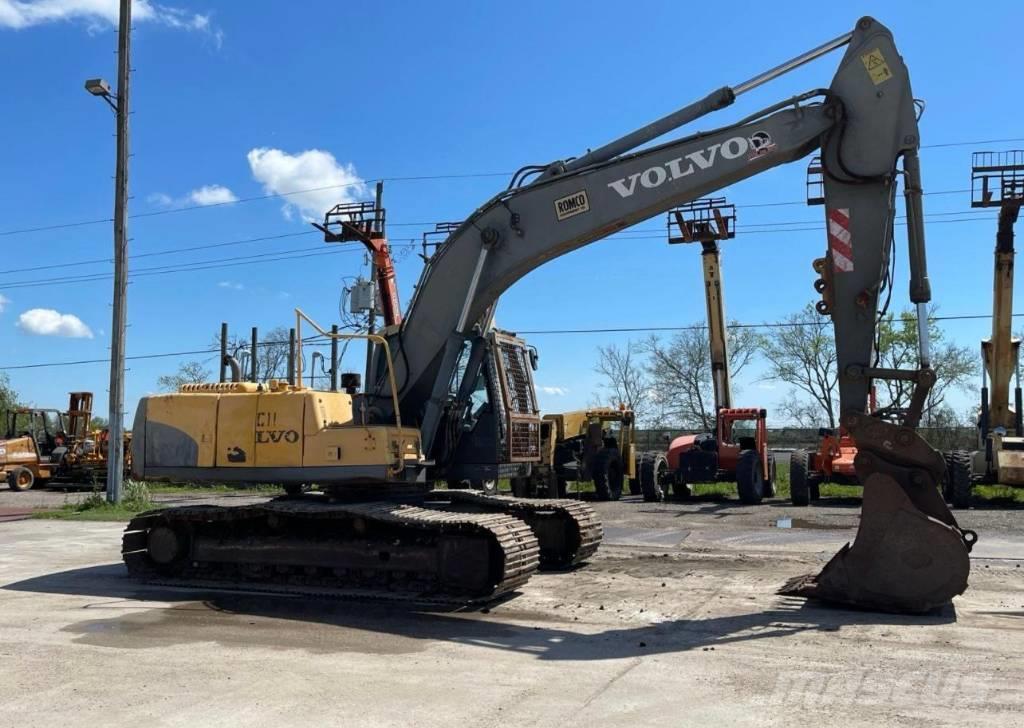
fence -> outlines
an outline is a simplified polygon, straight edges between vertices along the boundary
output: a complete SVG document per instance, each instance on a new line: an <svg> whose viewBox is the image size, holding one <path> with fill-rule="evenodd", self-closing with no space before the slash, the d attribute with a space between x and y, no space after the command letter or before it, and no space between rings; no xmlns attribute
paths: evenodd
<svg viewBox="0 0 1024 728"><path fill-rule="evenodd" d="M917 430L927 442L937 449L942 450L964 449L969 450L978 449L978 430L972 427L954 427L950 428L922 427ZM767 441L772 449L786 450L791 449L816 449L819 443L818 428L797 428L768 428L767 433ZM687 433L687 431L659 429L637 429L636 434L636 450L664 450L668 439ZM737 428L736 435L753 435L753 431L745 432Z"/></svg>

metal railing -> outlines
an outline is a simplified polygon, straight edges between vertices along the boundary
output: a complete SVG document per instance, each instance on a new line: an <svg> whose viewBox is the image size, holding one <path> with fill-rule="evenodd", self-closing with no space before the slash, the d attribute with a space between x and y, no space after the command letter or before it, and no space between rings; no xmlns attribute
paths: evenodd
<svg viewBox="0 0 1024 728"><path fill-rule="evenodd" d="M352 333L338 333L326 330L307 315L300 309L296 307L296 355L295 359L296 371L296 380L301 387L303 359L301 350L303 339L301 331L302 324L304 320L321 335L331 339L349 340L360 339L370 341L381 346L384 352L395 416L395 426L402 427L396 381L392 358L387 340L382 336L374 334Z"/></svg>

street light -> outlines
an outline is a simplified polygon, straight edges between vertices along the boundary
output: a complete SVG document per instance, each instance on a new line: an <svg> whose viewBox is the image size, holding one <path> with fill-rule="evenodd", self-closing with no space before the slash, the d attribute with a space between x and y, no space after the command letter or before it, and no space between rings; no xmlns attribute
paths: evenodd
<svg viewBox="0 0 1024 728"><path fill-rule="evenodd" d="M106 481L106 498L109 503L120 503L122 495L124 459L124 398L127 261L127 231L126 227L128 195L130 38L132 0L120 0L118 32L118 58L117 93L113 93L108 82L100 78L88 79L84 85L88 93L102 98L116 112L116 169L113 240L114 244L114 285L112 306L111 351L108 428L110 445Z"/></svg>
<svg viewBox="0 0 1024 728"><path fill-rule="evenodd" d="M91 94L103 98L111 107L116 113L117 107L115 102L117 98L116 94L112 93L109 83L105 79L99 78L85 80L85 89Z"/></svg>

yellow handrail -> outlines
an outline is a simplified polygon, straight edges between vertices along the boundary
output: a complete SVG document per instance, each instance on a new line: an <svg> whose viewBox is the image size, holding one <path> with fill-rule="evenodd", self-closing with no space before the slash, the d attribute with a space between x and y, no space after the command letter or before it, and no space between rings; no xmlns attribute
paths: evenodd
<svg viewBox="0 0 1024 728"><path fill-rule="evenodd" d="M301 386L302 378L302 338L301 329L303 319L307 322L320 334L329 338L346 340L361 339L372 341L382 346L385 354L387 369L391 389L396 427L402 427L397 393L397 389L392 360L388 343L384 337L376 334L362 334L334 333L323 328L300 309L295 307L296 319L296 380Z"/></svg>

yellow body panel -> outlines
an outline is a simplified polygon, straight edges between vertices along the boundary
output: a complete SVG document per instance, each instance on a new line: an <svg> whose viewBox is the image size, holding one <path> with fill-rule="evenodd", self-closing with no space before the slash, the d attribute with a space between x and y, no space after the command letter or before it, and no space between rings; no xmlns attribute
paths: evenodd
<svg viewBox="0 0 1024 728"><path fill-rule="evenodd" d="M147 414L149 419L188 433L197 448L196 467L211 467L215 466L217 411L220 394L198 394L157 396L149 398ZM173 458L175 453L155 447L150 449L147 442L147 464L157 466L174 466L178 464L173 459L169 462L160 462L166 458ZM188 397L187 406L182 406L181 398Z"/></svg>
<svg viewBox="0 0 1024 728"><path fill-rule="evenodd" d="M346 393L290 388L276 388L269 391L216 391L211 387L196 391L201 385L193 385L192 390L146 398L146 435L159 445L147 449L146 465L156 467L291 468L345 466L387 466L391 477L399 478L406 466L415 464L422 459L419 429L383 425L362 426L353 420L352 396ZM192 443L199 443L199 461L193 464L188 457ZM170 429L175 431L175 442L165 433Z"/></svg>
<svg viewBox="0 0 1024 728"><path fill-rule="evenodd" d="M245 467L253 465L255 454L255 426L258 400L256 396L244 394L224 394L219 397L217 421L217 446L216 465L223 467Z"/></svg>
<svg viewBox="0 0 1024 728"><path fill-rule="evenodd" d="M1024 485L1024 450L1016 449L1024 446L1024 438L1012 437L1002 437L993 434L993 449L996 468L997 482L1004 485L1017 486ZM1008 445L1015 449L1007 449Z"/></svg>
<svg viewBox="0 0 1024 728"><path fill-rule="evenodd" d="M303 429L306 398L302 393L262 393L258 395L257 410L255 414L255 459L253 464L257 466L297 467L302 465Z"/></svg>

